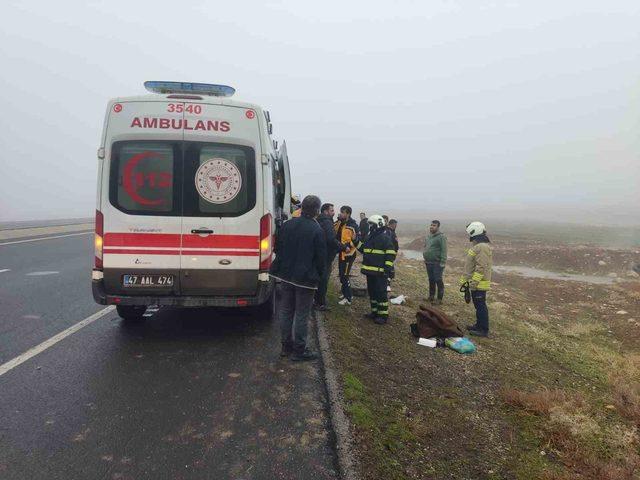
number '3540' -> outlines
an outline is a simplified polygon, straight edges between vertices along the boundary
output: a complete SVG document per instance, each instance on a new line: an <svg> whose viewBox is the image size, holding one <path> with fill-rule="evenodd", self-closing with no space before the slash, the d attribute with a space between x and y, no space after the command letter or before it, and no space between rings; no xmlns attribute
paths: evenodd
<svg viewBox="0 0 640 480"><path fill-rule="evenodd" d="M170 103L167 107L167 112L177 113L181 113L185 112L198 115L202 113L202 105L187 104L187 105L180 103Z"/></svg>

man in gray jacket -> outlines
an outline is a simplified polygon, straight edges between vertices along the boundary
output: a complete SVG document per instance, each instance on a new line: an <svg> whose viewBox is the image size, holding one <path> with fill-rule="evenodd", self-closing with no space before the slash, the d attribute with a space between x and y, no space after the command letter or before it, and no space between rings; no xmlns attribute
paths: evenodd
<svg viewBox="0 0 640 480"><path fill-rule="evenodd" d="M444 292L443 272L446 264L447 254L447 241L446 237L440 230L440 221L434 219L430 225L429 230L430 234L426 237L423 255L427 271L429 282L429 302L438 304L442 304ZM437 300L435 300L436 292L437 288Z"/></svg>

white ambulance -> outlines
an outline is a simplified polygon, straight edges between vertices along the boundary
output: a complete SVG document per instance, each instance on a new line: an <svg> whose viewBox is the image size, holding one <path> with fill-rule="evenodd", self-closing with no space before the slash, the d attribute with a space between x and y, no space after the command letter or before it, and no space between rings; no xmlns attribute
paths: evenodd
<svg viewBox="0 0 640 480"><path fill-rule="evenodd" d="M95 260L92 278L93 297L97 303L116 305L120 317L130 321L140 320L148 305L245 307L262 305L266 312L272 313L274 285L267 273L272 261L276 228L290 209L291 194L289 168L285 143L279 148L271 136L272 128L269 113L258 106L229 99L235 90L228 86L177 82L146 82L145 87L152 95L112 99L108 104L98 159L97 206L95 228Z"/></svg>

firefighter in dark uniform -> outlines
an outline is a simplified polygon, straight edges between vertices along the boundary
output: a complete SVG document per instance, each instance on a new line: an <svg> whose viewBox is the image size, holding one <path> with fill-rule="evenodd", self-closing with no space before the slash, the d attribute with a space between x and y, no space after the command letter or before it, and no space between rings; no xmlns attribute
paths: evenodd
<svg viewBox="0 0 640 480"><path fill-rule="evenodd" d="M389 306L387 295L387 278L392 270L396 256L396 251L390 236L385 233L385 222L381 215L371 215L368 220L370 228L369 235L364 243L359 241L358 249L363 255L361 272L366 276L368 293L371 304L371 313L364 316L373 320L380 325L387 323Z"/></svg>

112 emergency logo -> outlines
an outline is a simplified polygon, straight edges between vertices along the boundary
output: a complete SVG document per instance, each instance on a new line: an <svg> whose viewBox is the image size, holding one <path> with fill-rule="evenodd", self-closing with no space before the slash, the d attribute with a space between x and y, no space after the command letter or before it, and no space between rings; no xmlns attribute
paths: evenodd
<svg viewBox="0 0 640 480"><path fill-rule="evenodd" d="M236 165L222 158L212 158L203 163L196 172L195 179L196 188L200 196L205 200L214 204L221 204L230 202L237 196L241 189L242 185L242 180L240 172Z"/></svg>

